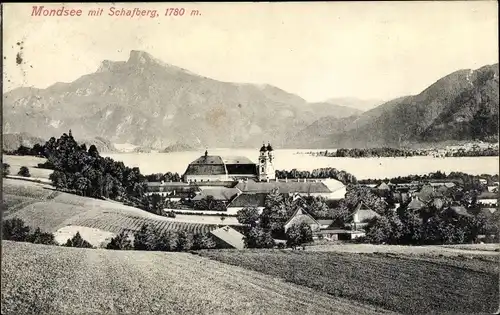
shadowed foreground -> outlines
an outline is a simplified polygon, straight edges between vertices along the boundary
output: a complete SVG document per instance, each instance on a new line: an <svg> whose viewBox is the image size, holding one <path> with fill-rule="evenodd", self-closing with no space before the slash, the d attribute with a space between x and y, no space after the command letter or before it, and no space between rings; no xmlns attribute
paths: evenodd
<svg viewBox="0 0 500 315"><path fill-rule="evenodd" d="M369 314L388 313L381 309L340 298L334 297L266 275L234 266L224 264L186 253L140 252L69 248L2 241L2 314L115 314L119 313L134 314Z"/></svg>

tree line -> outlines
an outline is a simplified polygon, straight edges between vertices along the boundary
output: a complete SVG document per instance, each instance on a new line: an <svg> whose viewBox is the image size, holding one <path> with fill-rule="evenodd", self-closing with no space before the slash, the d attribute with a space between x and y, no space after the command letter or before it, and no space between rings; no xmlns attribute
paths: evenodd
<svg viewBox="0 0 500 315"><path fill-rule="evenodd" d="M112 238L104 248L114 250L138 250L161 251L182 251L219 248L219 246L210 234L206 233L192 233L185 231L161 231L151 226L144 224L140 229L133 234L132 240L127 232L122 232ZM26 225L22 219L16 218L4 220L2 226L2 239L21 242L28 242L36 244L53 245L58 245L53 233L42 232L40 228L33 229ZM62 246L68 247L89 248L95 248L93 245L83 238L78 231L74 236L68 239Z"/></svg>
<svg viewBox="0 0 500 315"><path fill-rule="evenodd" d="M324 179L329 179L327 178L335 179L341 182L346 185L349 184L354 184L358 182L355 176L345 171L334 168L326 167L328 168L319 168L312 171L300 171L296 169L288 170L276 170L275 174L277 179L305 179L309 178Z"/></svg>
<svg viewBox="0 0 500 315"><path fill-rule="evenodd" d="M451 152L447 152L445 153L445 157L471 157L492 156L498 156L499 154L499 149L497 148L484 148L482 149L478 149L468 150L460 149L457 151Z"/></svg>
<svg viewBox="0 0 500 315"><path fill-rule="evenodd" d="M492 241L498 235L499 229L498 224L500 216L494 214L489 219L481 212L473 213L466 215L462 213L458 213L449 208L443 209L433 205L429 205L418 211L413 211L402 207L396 213L392 212L387 213L380 217L372 219L366 228L366 237L363 241L380 244L419 245L454 244L477 242L479 234L486 235L487 240L494 234Z"/></svg>
<svg viewBox="0 0 500 315"><path fill-rule="evenodd" d="M446 181L455 181L465 190L483 190L484 186L480 181L480 179L485 179L488 183L499 182L499 174L493 175L489 174L473 175L461 172L451 172L447 174L444 172L439 171L423 175L418 175L400 176L392 178L378 179L365 179L357 181L360 184L379 184L383 182L387 183L398 184L417 182L425 183L427 181L441 180Z"/></svg>

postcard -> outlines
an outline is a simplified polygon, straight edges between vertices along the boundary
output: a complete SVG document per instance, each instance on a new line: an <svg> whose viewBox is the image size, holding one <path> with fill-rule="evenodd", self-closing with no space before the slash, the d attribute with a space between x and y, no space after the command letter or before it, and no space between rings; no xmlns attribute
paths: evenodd
<svg viewBox="0 0 500 315"><path fill-rule="evenodd" d="M1 314L492 314L499 310L499 110L498 3L489 1L221 3L195 2L127 3L2 3L2 265Z"/></svg>

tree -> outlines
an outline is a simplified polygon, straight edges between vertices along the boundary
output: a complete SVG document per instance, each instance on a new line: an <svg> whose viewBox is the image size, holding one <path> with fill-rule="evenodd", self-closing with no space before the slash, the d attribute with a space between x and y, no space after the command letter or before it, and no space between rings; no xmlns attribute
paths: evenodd
<svg viewBox="0 0 500 315"><path fill-rule="evenodd" d="M92 244L82 238L79 232L78 232L70 239L68 239L64 246L69 247L89 248L93 248Z"/></svg>
<svg viewBox="0 0 500 315"><path fill-rule="evenodd" d="M194 250L207 249L211 249L216 248L216 244L212 237L208 234L206 233L198 234L198 233L193 235L193 244L192 249Z"/></svg>
<svg viewBox="0 0 500 315"><path fill-rule="evenodd" d="M270 231L274 235L282 235L284 232L284 225L289 217L285 204L283 196L280 194L278 189L273 189L266 197L265 203L265 207L260 217L260 224L262 228Z"/></svg>
<svg viewBox="0 0 500 315"><path fill-rule="evenodd" d="M403 227L402 228L400 242L402 244L418 244L421 242L423 235L423 223L422 219L418 214L418 213L406 211L400 216Z"/></svg>
<svg viewBox="0 0 500 315"><path fill-rule="evenodd" d="M259 227L252 227L249 231L244 238L245 248L272 248L274 245L274 241L272 237L270 232L263 229Z"/></svg>
<svg viewBox="0 0 500 315"><path fill-rule="evenodd" d="M159 242L158 237L162 237L156 233L156 231L147 224L143 224L140 229L134 233L134 237L133 248L136 250L155 250L157 247Z"/></svg>
<svg viewBox="0 0 500 315"><path fill-rule="evenodd" d="M117 250L128 250L132 249L131 241L130 241L128 233L127 233L123 231L117 235L113 238L111 240L106 246L106 249Z"/></svg>
<svg viewBox="0 0 500 315"><path fill-rule="evenodd" d="M26 166L22 166L19 171L18 174L20 176L26 177L30 177L31 175L28 168Z"/></svg>
<svg viewBox="0 0 500 315"><path fill-rule="evenodd" d="M378 244L388 242L391 236L392 230L392 226L390 220L384 216L374 218L370 221L366 228L367 232L366 233L366 239L371 243Z"/></svg>
<svg viewBox="0 0 500 315"><path fill-rule="evenodd" d="M312 231L310 225L305 222L300 223L302 224L294 224L287 230L286 234L287 246L294 249L299 246L305 243L312 242L313 238Z"/></svg>
<svg viewBox="0 0 500 315"><path fill-rule="evenodd" d="M6 163L2 163L2 176L5 177L10 174L10 165Z"/></svg>
<svg viewBox="0 0 500 315"><path fill-rule="evenodd" d="M245 207L237 212L237 219L239 223L247 225L251 227L253 227L257 225L259 218L259 212L257 208L253 207Z"/></svg>
<svg viewBox="0 0 500 315"><path fill-rule="evenodd" d="M54 245L56 244L54 235L52 233L48 233L42 232L40 228L37 228L34 232L28 235L27 240L29 242L37 244Z"/></svg>
<svg viewBox="0 0 500 315"><path fill-rule="evenodd" d="M193 238L192 234L190 234L184 231L179 231L177 237L177 244L176 249L179 251L187 251L191 249L193 245Z"/></svg>
<svg viewBox="0 0 500 315"><path fill-rule="evenodd" d="M316 196L314 197L309 197L305 198L307 210L308 213L315 218L329 218L332 216L332 212L329 208L326 203L326 199L324 197Z"/></svg>
<svg viewBox="0 0 500 315"><path fill-rule="evenodd" d="M2 240L22 241L26 241L28 237L30 229L29 227L25 225L24 221L18 218L14 218L3 221L2 236Z"/></svg>

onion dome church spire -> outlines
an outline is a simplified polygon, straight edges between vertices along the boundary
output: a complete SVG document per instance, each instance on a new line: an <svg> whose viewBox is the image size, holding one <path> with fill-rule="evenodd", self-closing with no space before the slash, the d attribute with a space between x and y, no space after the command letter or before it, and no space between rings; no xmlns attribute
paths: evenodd
<svg viewBox="0 0 500 315"><path fill-rule="evenodd" d="M263 144L263 145L260 150L260 152L266 152L267 150L267 149L264 143Z"/></svg>

